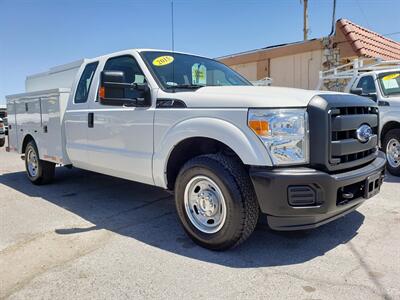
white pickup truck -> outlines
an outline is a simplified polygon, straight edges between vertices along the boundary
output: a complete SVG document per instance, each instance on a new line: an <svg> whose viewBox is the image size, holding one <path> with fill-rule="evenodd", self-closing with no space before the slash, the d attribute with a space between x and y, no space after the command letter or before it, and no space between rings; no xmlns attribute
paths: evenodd
<svg viewBox="0 0 400 300"><path fill-rule="evenodd" d="M388 162L387 168L390 173L396 176L400 176L400 60L396 61L385 61L378 59L357 59L352 62L329 70L320 72L320 80L317 89L321 89L324 85L332 90L341 91L358 95L369 98L376 102L379 107L380 126L379 132L381 149L386 153Z"/></svg>
<svg viewBox="0 0 400 300"><path fill-rule="evenodd" d="M53 68L44 73L28 77L26 83L26 93L7 97L9 124L9 150L23 154L28 178L35 184L47 183L53 179L56 165L72 166L156 186L174 191L177 212L184 229L195 242L209 249L222 250L241 244L254 231L260 212L266 214L270 228L278 230L293 230L313 228L331 221L352 211L367 199L379 192L386 162L384 154L378 150L378 109L375 102L355 95L284 88L252 86L248 81L223 64L207 58L180 53L156 50L128 50Z"/></svg>

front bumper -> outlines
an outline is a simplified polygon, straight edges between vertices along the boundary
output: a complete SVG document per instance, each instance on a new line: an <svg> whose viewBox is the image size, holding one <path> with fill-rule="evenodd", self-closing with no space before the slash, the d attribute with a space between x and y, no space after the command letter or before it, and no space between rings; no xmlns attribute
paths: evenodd
<svg viewBox="0 0 400 300"><path fill-rule="evenodd" d="M305 167L289 168L262 169L254 167L250 171L250 176L253 183L260 207L262 212L268 215L268 223L271 228L277 230L296 230L314 228L329 222L342 216L354 210L359 206L368 198L379 192L380 186L382 182L386 160L384 153L380 152L376 159L363 167L343 173L331 174ZM302 206L294 205L291 201L292 194L289 197L289 190L292 191L292 187L306 187L312 190L315 198L315 203Z"/></svg>

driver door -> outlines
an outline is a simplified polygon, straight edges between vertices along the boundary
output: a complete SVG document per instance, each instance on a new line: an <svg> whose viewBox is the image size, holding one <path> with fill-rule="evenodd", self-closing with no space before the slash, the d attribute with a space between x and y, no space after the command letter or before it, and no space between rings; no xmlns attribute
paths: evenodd
<svg viewBox="0 0 400 300"><path fill-rule="evenodd" d="M112 106L101 104L96 97L89 105L89 113L92 113L93 122L87 133L88 153L91 168L95 171L110 175L150 184L153 184L152 173L153 137L153 125L154 109L150 106L146 107L118 106ZM130 55L109 58L105 63L103 70L110 71L124 71L126 83L142 83L146 80L135 58Z"/></svg>

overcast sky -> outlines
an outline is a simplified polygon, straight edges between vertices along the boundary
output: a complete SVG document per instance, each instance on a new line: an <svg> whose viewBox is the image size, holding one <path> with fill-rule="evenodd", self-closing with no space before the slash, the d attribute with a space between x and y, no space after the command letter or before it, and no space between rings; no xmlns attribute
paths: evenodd
<svg viewBox="0 0 400 300"><path fill-rule="evenodd" d="M43 71L50 67L86 57L92 57L128 48L150 48L171 49L171 0L146 1L132 0L69 0L39 0L33 1L11 0L0 0L0 103L5 103L4 95L23 92L25 76ZM225 55L272 45L302 40L303 11L299 0L197 0L174 0L175 16L175 50L213 57ZM356 23L396 40L400 41L399 0L337 0L337 18L346 18ZM310 38L327 36L331 29L332 0L309 0Z"/></svg>

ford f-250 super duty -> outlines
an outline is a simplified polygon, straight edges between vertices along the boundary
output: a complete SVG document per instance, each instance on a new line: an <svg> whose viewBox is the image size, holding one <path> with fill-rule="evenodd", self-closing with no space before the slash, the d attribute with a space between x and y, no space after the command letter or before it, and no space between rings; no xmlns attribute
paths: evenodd
<svg viewBox="0 0 400 300"><path fill-rule="evenodd" d="M223 64L207 58L180 53L155 50L128 50L53 68L47 72L27 77L26 93L7 97L9 121L9 150L23 154L28 178L35 184L45 184L53 178L56 164L76 167L174 190L177 212L184 229L195 242L210 249L221 250L235 246L245 241L255 228L260 212L266 214L270 228L278 230L292 230L313 228L338 218L356 209L363 201L379 192L385 165L385 155L377 149L379 121L377 104L369 99L349 94L271 87L256 87Z"/></svg>

